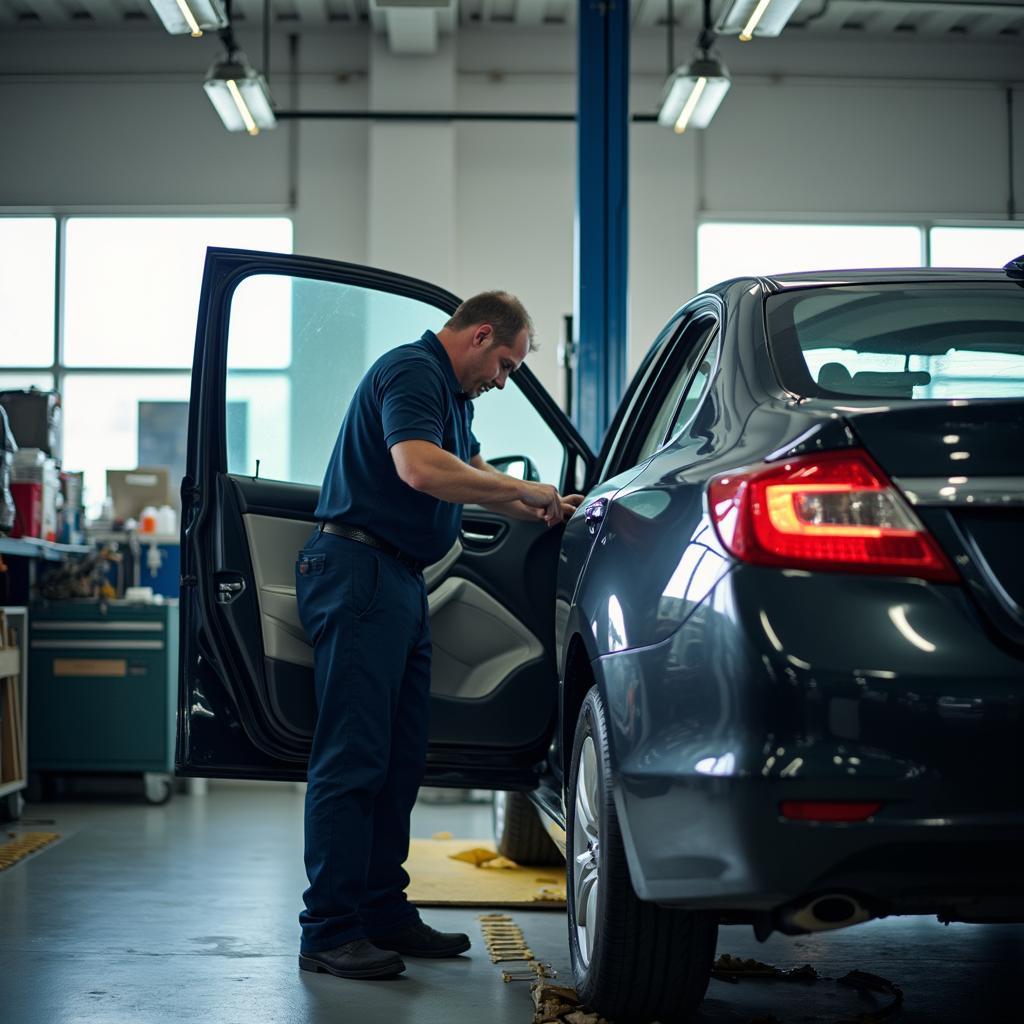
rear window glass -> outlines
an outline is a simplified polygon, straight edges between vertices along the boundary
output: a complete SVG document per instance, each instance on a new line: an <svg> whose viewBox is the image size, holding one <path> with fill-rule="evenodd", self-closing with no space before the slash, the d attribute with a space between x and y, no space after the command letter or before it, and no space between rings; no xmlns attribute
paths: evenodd
<svg viewBox="0 0 1024 1024"><path fill-rule="evenodd" d="M949 283L822 287L770 296L765 303L769 340L781 381L788 390L803 396L926 399L1024 397L1024 287L1009 281L1005 283Z"/></svg>

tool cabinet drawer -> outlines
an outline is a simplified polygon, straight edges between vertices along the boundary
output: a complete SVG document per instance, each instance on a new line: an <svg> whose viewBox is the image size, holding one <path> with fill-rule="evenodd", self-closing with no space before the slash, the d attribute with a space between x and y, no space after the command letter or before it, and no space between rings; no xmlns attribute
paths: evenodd
<svg viewBox="0 0 1024 1024"><path fill-rule="evenodd" d="M176 608L94 606L91 616L80 607L53 605L38 613L31 626L30 655L31 690L29 752L33 771L170 771L172 755L173 699L177 641Z"/></svg>

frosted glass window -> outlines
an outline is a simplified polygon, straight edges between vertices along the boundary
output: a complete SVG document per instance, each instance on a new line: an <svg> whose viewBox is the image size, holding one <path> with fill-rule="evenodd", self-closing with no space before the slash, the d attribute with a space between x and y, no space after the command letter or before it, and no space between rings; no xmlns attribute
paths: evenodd
<svg viewBox="0 0 1024 1024"><path fill-rule="evenodd" d="M292 249L292 224L288 218L132 218L74 217L66 222L65 283L65 363L70 366L149 367L191 367L195 340L196 322L206 247L217 246L291 253Z"/></svg>
<svg viewBox="0 0 1024 1024"><path fill-rule="evenodd" d="M973 228L939 227L931 229L931 265L939 267L983 267L1001 268L1010 260L1024 255L1024 228Z"/></svg>
<svg viewBox="0 0 1024 1024"><path fill-rule="evenodd" d="M56 221L48 217L20 218L0 218L0 367L49 366L53 363L54 340Z"/></svg>
<svg viewBox="0 0 1024 1024"><path fill-rule="evenodd" d="M917 227L901 226L735 223L705 223L698 227L698 287L703 289L733 277L783 274L793 272L807 271L922 266L922 231Z"/></svg>

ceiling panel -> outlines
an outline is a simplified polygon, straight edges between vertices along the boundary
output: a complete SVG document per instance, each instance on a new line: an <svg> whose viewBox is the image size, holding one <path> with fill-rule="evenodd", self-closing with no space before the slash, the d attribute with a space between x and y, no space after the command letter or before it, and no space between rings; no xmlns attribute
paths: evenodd
<svg viewBox="0 0 1024 1024"><path fill-rule="evenodd" d="M986 0L802 0L785 33L840 34L846 36L916 35L923 37L962 36L979 39L1024 36L1024 0L1002 0L996 4ZM163 30L147 0L0 0L0 24L4 31L16 26L49 29L152 25L154 30ZM521 28L556 31L575 23L577 0L458 0L458 23L487 26L497 31ZM271 0L272 21L283 26L355 26L371 20L368 0ZM667 25L670 1L681 33L698 29L702 10L697 0L631 0L633 29L652 31ZM233 0L238 22L254 23L262 19L263 0ZM726 0L716 0L715 13L724 7Z"/></svg>

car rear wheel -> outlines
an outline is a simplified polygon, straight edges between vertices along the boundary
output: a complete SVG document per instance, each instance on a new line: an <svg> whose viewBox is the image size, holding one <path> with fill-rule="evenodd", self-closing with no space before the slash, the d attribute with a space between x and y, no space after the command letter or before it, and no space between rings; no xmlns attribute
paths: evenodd
<svg viewBox="0 0 1024 1024"><path fill-rule="evenodd" d="M612 793L613 789L605 711L596 686L587 695L578 718L570 773L567 842L567 885L570 952L577 992L585 1005L619 1024L637 1024L654 1020L670 1022L687 1020L702 1000L708 984L717 941L717 922L712 915L663 907L637 899L631 883Z"/></svg>
<svg viewBox="0 0 1024 1024"><path fill-rule="evenodd" d="M493 833L497 851L504 856L520 864L539 865L563 864L562 855L543 827L535 809L525 794L517 792L494 791L492 806Z"/></svg>

